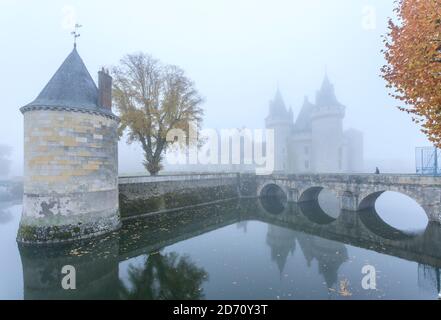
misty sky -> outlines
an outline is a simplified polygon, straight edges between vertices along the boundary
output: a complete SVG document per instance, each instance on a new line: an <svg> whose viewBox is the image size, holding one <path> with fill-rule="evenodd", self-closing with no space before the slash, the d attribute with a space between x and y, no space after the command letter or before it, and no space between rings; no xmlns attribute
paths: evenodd
<svg viewBox="0 0 441 320"><path fill-rule="evenodd" d="M389 0L245 0L77 1L26 1L0 0L0 58L1 70L0 83L2 103L1 111L0 143L14 146L12 174L21 176L23 163L23 118L18 109L35 98L72 49L72 38L67 27L69 14L73 10L76 18L83 26L78 44L78 50L94 79L100 67L115 65L124 54L142 51L152 54L164 62L180 65L195 82L200 92L205 98L205 128L263 127L269 104L278 84L288 106L292 106L296 117L305 95L314 100L316 90L320 87L326 67L340 101L347 106L345 126L363 130L365 137L365 155L367 167L377 164L390 171L414 171L415 147L430 145L409 116L395 108L397 102L388 97L384 81L378 74L383 63L381 35L385 33L388 17L392 15L393 1ZM142 151L137 145L128 147L120 141L120 172L141 171ZM366 26L366 16L374 10L376 25L373 29Z"/></svg>

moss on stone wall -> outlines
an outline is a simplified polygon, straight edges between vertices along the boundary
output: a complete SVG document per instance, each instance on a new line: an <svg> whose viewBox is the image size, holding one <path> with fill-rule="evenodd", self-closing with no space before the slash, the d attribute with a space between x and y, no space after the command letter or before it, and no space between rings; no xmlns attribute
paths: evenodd
<svg viewBox="0 0 441 320"><path fill-rule="evenodd" d="M117 229L120 225L119 218L105 218L89 223L68 224L60 225L55 225L47 226L49 225L23 224L20 225L17 236L17 241L21 243L37 243L60 242L64 242L72 240L83 239L102 234Z"/></svg>
<svg viewBox="0 0 441 320"><path fill-rule="evenodd" d="M240 196L245 197L255 197L257 193L257 189L258 185L255 176L244 175L240 177L239 187L240 195Z"/></svg>
<svg viewBox="0 0 441 320"><path fill-rule="evenodd" d="M185 207L210 202L238 197L237 189L235 185L226 185L222 186L218 186L201 188L196 188L188 190L178 190L175 192L169 192L158 196L129 198L128 196L120 192L119 201L120 199L120 211L122 217L136 216L137 215L165 210Z"/></svg>
<svg viewBox="0 0 441 320"><path fill-rule="evenodd" d="M20 226L17 238L21 242L58 242L65 241L69 239L73 239L81 237L80 228L76 227L61 227L57 226L45 227L26 225Z"/></svg>

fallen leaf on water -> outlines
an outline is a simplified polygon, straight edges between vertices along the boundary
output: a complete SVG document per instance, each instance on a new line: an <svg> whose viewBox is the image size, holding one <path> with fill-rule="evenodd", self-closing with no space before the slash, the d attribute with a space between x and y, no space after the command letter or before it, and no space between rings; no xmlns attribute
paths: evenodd
<svg viewBox="0 0 441 320"><path fill-rule="evenodd" d="M340 281L340 289L339 293L340 295L345 297L352 296L352 294L349 290L348 285L349 287L349 281L347 279L343 279L345 280Z"/></svg>

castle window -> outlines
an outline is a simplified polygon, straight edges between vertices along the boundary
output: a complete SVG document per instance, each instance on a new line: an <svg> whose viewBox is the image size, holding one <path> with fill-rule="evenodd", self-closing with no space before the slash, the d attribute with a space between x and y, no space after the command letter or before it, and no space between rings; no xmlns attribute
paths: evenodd
<svg viewBox="0 0 441 320"><path fill-rule="evenodd" d="M342 157L343 155L342 148L339 148L339 159L338 157L339 170L342 170Z"/></svg>
<svg viewBox="0 0 441 320"><path fill-rule="evenodd" d="M306 146L305 145L304 150L305 155L308 155L309 153L309 148L310 147Z"/></svg>
<svg viewBox="0 0 441 320"><path fill-rule="evenodd" d="M305 169L309 169L309 165L310 165L308 160L306 160L305 163Z"/></svg>

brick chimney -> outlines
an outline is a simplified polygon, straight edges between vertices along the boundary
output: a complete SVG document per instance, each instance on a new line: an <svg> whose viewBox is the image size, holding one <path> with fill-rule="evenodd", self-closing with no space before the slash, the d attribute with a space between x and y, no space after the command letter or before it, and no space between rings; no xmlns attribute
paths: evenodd
<svg viewBox="0 0 441 320"><path fill-rule="evenodd" d="M102 70L98 72L98 89L99 93L98 98L98 103L100 107L105 108L111 110L112 104L112 77L109 75L108 71L103 68L102 69Z"/></svg>

